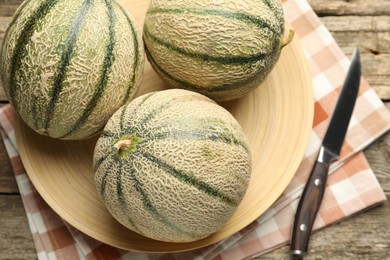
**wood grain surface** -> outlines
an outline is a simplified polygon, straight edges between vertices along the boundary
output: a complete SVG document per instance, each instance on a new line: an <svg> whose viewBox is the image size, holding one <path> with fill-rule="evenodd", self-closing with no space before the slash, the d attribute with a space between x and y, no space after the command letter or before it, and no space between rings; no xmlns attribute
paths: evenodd
<svg viewBox="0 0 390 260"><path fill-rule="evenodd" d="M310 4L346 54L350 56L357 45L362 53L363 75L385 103L390 111L390 0L365 1L361 0L309 0ZM383 205L376 207L342 222L334 225L314 234L311 239L308 259L390 259L390 204L387 200ZM1 141L0 142L0 259L36 259L37 257L25 214L8 158ZM364 151L388 199L390 195L390 133L387 133ZM0 0L0 43L4 35L4 33L13 13L22 0ZM289 259L287 245L257 259ZM0 104L6 104L7 100L0 84Z"/></svg>

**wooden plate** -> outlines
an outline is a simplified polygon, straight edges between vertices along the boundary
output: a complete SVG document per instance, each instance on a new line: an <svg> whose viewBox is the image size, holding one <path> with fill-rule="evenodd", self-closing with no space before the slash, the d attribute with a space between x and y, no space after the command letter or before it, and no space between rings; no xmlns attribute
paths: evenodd
<svg viewBox="0 0 390 260"><path fill-rule="evenodd" d="M204 239L189 243L168 243L151 240L122 227L108 212L99 199L93 182L92 155L96 139L84 141L61 141L38 135L22 123L18 123L16 129L17 143L23 163L32 182L42 197L56 213L73 226L91 237L110 245L129 250L147 252L171 252L198 248L220 241L247 226L269 208L281 194L292 178L300 163L307 145L312 125L314 107L311 78L309 73L306 59L296 36L291 44L283 49L280 60L265 82L257 90L238 100L221 104L235 116L242 126L250 142L253 155L253 175L246 196L229 222L219 231ZM165 88L165 86L152 69L147 62L143 81L139 95L152 91ZM137 25L141 28L148 3L144 0L121 0L122 3L136 19Z"/></svg>

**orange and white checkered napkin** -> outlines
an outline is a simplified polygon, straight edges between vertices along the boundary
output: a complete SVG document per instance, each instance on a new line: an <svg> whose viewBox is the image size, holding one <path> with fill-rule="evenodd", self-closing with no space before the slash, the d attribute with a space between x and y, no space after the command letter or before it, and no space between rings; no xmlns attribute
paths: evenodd
<svg viewBox="0 0 390 260"><path fill-rule="evenodd" d="M13 113L10 106L3 107L0 111L0 123L5 144L11 160L26 211L39 259L224 259L242 259L267 252L289 242L294 213L301 193L315 159L328 123L328 118L333 109L350 62L344 55L330 34L305 0L288 0L283 2L286 18L293 27L302 44L308 59L313 78L315 99L315 115L313 128L305 156L295 176L285 191L269 210L244 229L221 242L201 249L173 254L149 254L129 252L111 247L89 237L70 226L54 213L38 194L28 179L17 151L13 126ZM332 165L323 202L313 229L326 226L381 202L386 198L361 150L390 129L390 113L363 78L359 95L341 155L340 160Z"/></svg>

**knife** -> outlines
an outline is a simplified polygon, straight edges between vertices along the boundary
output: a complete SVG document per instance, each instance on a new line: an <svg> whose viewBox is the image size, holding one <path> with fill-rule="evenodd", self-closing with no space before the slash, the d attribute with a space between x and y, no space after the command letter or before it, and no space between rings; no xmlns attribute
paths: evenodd
<svg viewBox="0 0 390 260"><path fill-rule="evenodd" d="M319 153L303 192L296 211L292 233L292 237L290 246L291 254L295 258L303 258L307 253L310 235L313 224L321 204L325 190L330 163L338 159L357 97L360 83L361 70L359 49L355 49L349 69L335 108L327 130L321 145Z"/></svg>

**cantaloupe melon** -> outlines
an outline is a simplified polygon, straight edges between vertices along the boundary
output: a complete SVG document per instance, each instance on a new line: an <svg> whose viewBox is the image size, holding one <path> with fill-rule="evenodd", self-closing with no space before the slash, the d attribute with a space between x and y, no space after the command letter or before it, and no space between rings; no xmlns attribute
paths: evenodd
<svg viewBox="0 0 390 260"><path fill-rule="evenodd" d="M284 14L280 0L260 0L256 1L238 0L152 0L146 15L143 31L143 36L147 56L156 72L167 82L175 88L182 88L199 92L217 100L231 100L242 96L259 86L270 72L278 60L283 47L291 41L293 35L293 31L285 32Z"/></svg>
<svg viewBox="0 0 390 260"><path fill-rule="evenodd" d="M0 62L1 79L10 102L25 123L39 133L62 139L80 139L90 137L102 129L107 121L115 111L135 95L139 86L143 70L144 54L142 39L138 34L134 23L125 10L113 0L25 0L16 12L12 21L6 32L1 51Z"/></svg>
<svg viewBox="0 0 390 260"><path fill-rule="evenodd" d="M127 228L153 239L172 242L188 242L203 238L220 229L233 214L243 198L249 182L251 173L251 161L250 148L240 125L230 113L210 99L198 93L186 90L172 89L142 95L118 110L108 122L95 146L94 157L95 181L98 193L110 213Z"/></svg>

